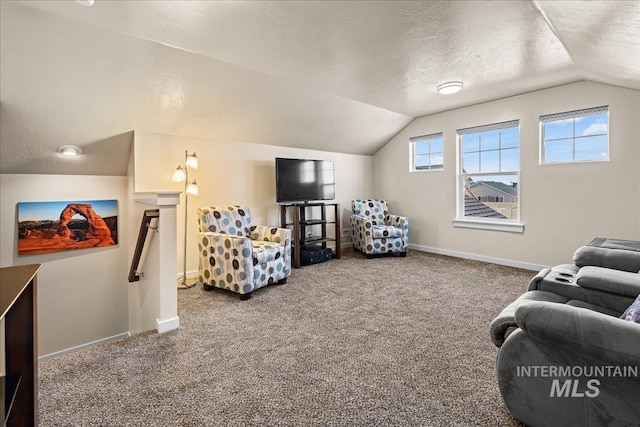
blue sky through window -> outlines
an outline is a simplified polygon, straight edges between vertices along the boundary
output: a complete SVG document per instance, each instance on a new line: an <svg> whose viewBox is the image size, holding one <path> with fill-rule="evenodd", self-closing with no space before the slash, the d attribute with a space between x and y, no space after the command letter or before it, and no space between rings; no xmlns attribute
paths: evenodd
<svg viewBox="0 0 640 427"><path fill-rule="evenodd" d="M579 161L608 160L608 113L601 113L566 119L544 122L543 127L544 136L543 147L543 163L555 163Z"/></svg>
<svg viewBox="0 0 640 427"><path fill-rule="evenodd" d="M432 138L413 142L413 170L434 170L443 169L443 139L441 135L440 137Z"/></svg>
<svg viewBox="0 0 640 427"><path fill-rule="evenodd" d="M462 163L463 173L484 173L517 172L519 169L519 127L512 127L510 128L462 135Z"/></svg>
<svg viewBox="0 0 640 427"><path fill-rule="evenodd" d="M33 220L59 220L61 212L65 209L67 205L73 203L90 204L95 212L102 217L116 216L118 212L117 200L92 200L88 201L76 201L54 202L22 202L18 204L18 221Z"/></svg>

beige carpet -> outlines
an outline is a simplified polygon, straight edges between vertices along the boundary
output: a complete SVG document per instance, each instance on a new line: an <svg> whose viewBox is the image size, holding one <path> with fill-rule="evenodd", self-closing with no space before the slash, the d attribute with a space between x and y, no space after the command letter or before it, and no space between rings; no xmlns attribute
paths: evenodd
<svg viewBox="0 0 640 427"><path fill-rule="evenodd" d="M165 334L146 333L40 363L40 417L42 426L211 426L252 425L303 426L518 426L508 413L497 390L494 367L496 350L489 339L489 323L501 309L523 292L534 272L413 251L405 258L380 258L370 260L349 250L340 260L294 270L286 285L260 288L248 302L224 291L204 292L200 286L178 292L181 328Z"/></svg>

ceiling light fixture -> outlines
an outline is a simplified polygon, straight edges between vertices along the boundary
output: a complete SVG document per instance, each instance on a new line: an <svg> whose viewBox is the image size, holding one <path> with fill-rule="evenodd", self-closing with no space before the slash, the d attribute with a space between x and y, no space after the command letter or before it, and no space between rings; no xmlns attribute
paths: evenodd
<svg viewBox="0 0 640 427"><path fill-rule="evenodd" d="M71 145L65 145L58 147L56 151L60 154L69 157L74 157L79 155L83 152L82 151L79 147Z"/></svg>
<svg viewBox="0 0 640 427"><path fill-rule="evenodd" d="M452 81L450 82L446 82L439 85L438 84L437 91L441 94L453 94L459 92L463 87L463 83L460 81Z"/></svg>
<svg viewBox="0 0 640 427"><path fill-rule="evenodd" d="M84 6L91 6L94 4L95 0L75 0L76 2L77 3Z"/></svg>

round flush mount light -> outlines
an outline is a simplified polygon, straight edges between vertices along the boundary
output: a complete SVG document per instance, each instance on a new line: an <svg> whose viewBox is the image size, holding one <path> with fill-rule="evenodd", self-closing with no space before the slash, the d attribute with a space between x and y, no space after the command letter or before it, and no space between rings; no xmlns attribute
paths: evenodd
<svg viewBox="0 0 640 427"><path fill-rule="evenodd" d="M452 81L450 82L446 82L439 85L438 84L437 91L441 94L453 94L459 92L463 87L463 83L460 81Z"/></svg>
<svg viewBox="0 0 640 427"><path fill-rule="evenodd" d="M76 2L77 3L84 6L91 6L94 4L95 0L75 0Z"/></svg>
<svg viewBox="0 0 640 427"><path fill-rule="evenodd" d="M72 157L77 156L82 153L82 151L79 147L71 145L64 145L59 147L58 147L56 151L60 154L68 157Z"/></svg>

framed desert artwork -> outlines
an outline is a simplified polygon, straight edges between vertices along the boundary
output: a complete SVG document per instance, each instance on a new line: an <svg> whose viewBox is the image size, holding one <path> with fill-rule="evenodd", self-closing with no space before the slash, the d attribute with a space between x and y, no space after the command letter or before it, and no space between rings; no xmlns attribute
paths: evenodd
<svg viewBox="0 0 640 427"><path fill-rule="evenodd" d="M18 227L18 255L40 254L59 251L116 245L118 237L117 226L118 205L116 200L89 200L91 201L19 202L17 207Z"/></svg>

